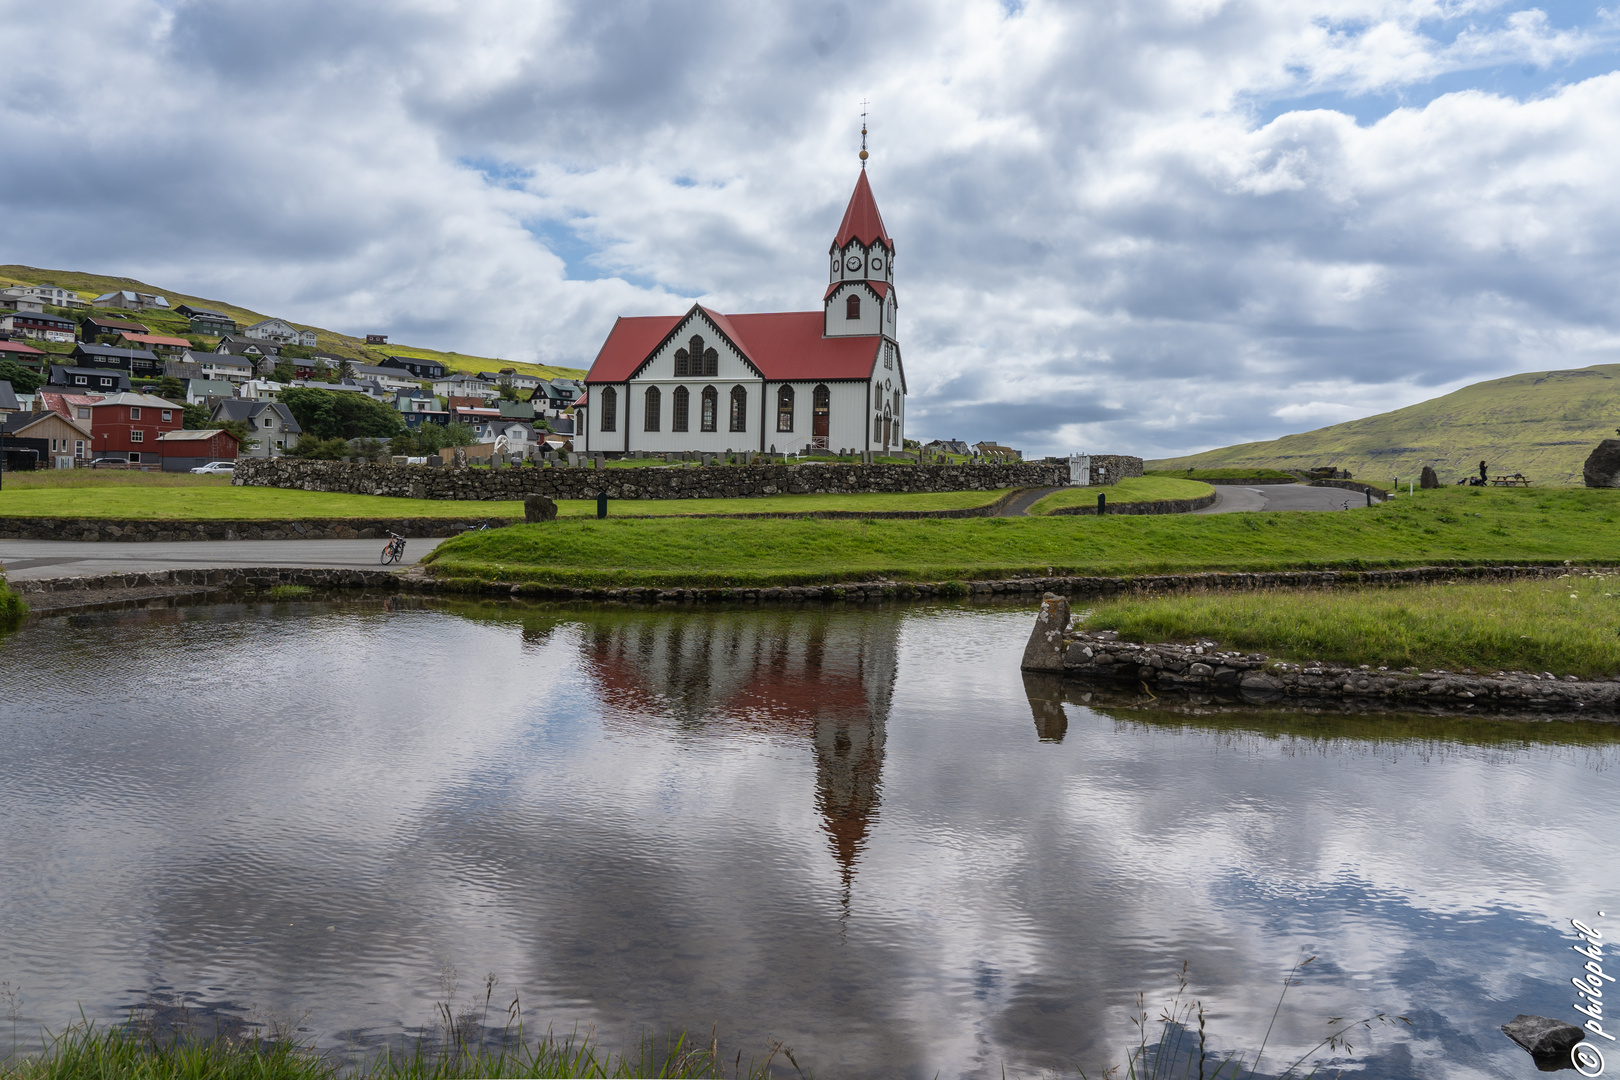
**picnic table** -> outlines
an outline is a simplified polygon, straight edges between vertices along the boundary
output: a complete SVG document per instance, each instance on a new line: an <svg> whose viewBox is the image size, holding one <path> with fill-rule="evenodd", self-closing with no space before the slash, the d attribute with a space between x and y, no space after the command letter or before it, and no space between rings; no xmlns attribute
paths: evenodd
<svg viewBox="0 0 1620 1080"><path fill-rule="evenodd" d="M1531 486L1531 481L1520 473L1495 475L1490 481L1493 486L1518 486L1527 487Z"/></svg>

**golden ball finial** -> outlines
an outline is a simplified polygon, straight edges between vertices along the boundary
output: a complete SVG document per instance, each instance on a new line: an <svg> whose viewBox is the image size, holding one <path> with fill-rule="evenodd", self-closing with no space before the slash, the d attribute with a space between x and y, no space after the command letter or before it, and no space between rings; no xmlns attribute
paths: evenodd
<svg viewBox="0 0 1620 1080"><path fill-rule="evenodd" d="M861 150L859 153L860 160L865 161L868 159L868 152L865 150Z"/></svg>

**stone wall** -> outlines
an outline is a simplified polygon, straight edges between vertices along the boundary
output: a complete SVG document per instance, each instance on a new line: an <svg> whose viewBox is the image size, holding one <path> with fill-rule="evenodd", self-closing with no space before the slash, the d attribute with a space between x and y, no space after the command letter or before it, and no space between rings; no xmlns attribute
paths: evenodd
<svg viewBox="0 0 1620 1080"><path fill-rule="evenodd" d="M283 459L239 459L233 481L235 485L282 487L304 490L443 500L519 500L532 493L555 499L595 499L604 489L610 499L734 498L794 494L917 493L1057 486L1068 484L1068 464L913 465L822 464L818 463L609 468L516 466L469 469L404 465L362 464ZM1136 472L1122 475L1141 475L1141 459L1113 456L1093 457L1093 461L1128 470L1134 461Z"/></svg>
<svg viewBox="0 0 1620 1080"><path fill-rule="evenodd" d="M1144 502L1107 503L1106 515L1151 515L1189 513L1213 505L1217 499L1217 493L1213 492L1193 499L1163 500ZM1096 505L1082 505L1056 508L1050 511L1050 516L1073 516L1096 515Z"/></svg>
<svg viewBox="0 0 1620 1080"><path fill-rule="evenodd" d="M1141 458L1121 455L1092 454L1090 458L1090 485L1097 486L1112 484L1123 478L1140 477L1144 475L1144 464ZM1063 482L1067 482L1066 476Z"/></svg>
<svg viewBox="0 0 1620 1080"><path fill-rule="evenodd" d="M87 541L162 542L224 540L278 540L383 539L389 531L411 538L448 537L485 524L493 528L520 522L522 518L468 516L458 518L263 520L215 520L207 521L35 518L0 518L0 539Z"/></svg>

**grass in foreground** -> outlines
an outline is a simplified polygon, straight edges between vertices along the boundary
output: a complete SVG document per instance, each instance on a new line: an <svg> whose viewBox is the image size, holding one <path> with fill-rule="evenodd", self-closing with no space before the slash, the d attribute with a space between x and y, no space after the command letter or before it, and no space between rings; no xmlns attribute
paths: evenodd
<svg viewBox="0 0 1620 1080"><path fill-rule="evenodd" d="M1109 505L1113 506L1137 503L1184 499L1196 499L1212 493L1214 489L1206 483L1158 476L1124 478L1114 485L1067 488L1043 498L1030 509L1029 513L1038 516L1049 514L1055 509L1074 506L1095 506L1098 494L1106 494Z"/></svg>
<svg viewBox="0 0 1620 1080"><path fill-rule="evenodd" d="M1263 652L1279 660L1322 660L1396 668L1548 671L1558 675L1609 678L1620 672L1620 575L1577 574L1550 581L1445 584L1345 590L1295 590L1242 593L1207 592L1098 601L1078 620L1084 628L1117 630L1124 639L1136 642L1214 640L1226 647Z"/></svg>
<svg viewBox="0 0 1620 1080"><path fill-rule="evenodd" d="M418 1047L411 1053L384 1057L363 1066L310 1051L286 1041L154 1037L117 1028L99 1029L81 1023L56 1039L41 1056L0 1062L0 1080L458 1080L462 1078L717 1078L728 1075L756 1080L770 1076L770 1061L760 1065L737 1063L729 1074L715 1045L694 1047L679 1038L662 1047L648 1040L635 1051L616 1054L599 1049L587 1039L545 1039L508 1048L475 1050L457 1046L446 1052Z"/></svg>
<svg viewBox="0 0 1620 1080"><path fill-rule="evenodd" d="M440 576L582 585L777 585L866 580L948 581L1032 574L1119 574L1153 572L1573 561L1606 565L1620 558L1615 522L1620 503L1617 490L1442 489L1376 506L1335 512L1269 512L1197 515L891 520L570 520L469 534L441 544L425 561Z"/></svg>
<svg viewBox="0 0 1620 1080"><path fill-rule="evenodd" d="M16 592L10 589L3 574L0 574L0 633L15 629L21 622L28 610L27 605Z"/></svg>

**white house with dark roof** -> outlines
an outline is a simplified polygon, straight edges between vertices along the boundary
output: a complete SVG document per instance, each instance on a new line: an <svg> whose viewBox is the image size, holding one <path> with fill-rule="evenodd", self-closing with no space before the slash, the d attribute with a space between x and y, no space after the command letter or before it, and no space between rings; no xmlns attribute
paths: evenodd
<svg viewBox="0 0 1620 1080"><path fill-rule="evenodd" d="M260 321L246 328L241 332L247 337L262 340L313 348L317 346L317 336L313 330L300 330L283 320L273 318Z"/></svg>
<svg viewBox="0 0 1620 1080"><path fill-rule="evenodd" d="M576 404L577 450L606 453L683 451L849 449L883 452L903 445L906 385L897 335L897 302L893 275L894 243L887 233L870 188L864 165L829 250L829 277L821 311L728 315L695 304L683 315L618 318L586 376L586 395Z"/></svg>

